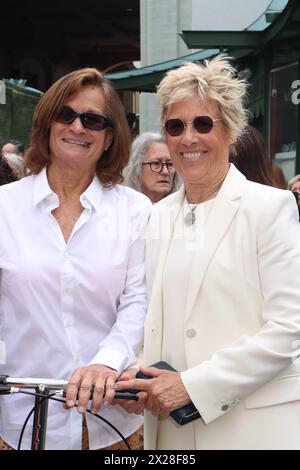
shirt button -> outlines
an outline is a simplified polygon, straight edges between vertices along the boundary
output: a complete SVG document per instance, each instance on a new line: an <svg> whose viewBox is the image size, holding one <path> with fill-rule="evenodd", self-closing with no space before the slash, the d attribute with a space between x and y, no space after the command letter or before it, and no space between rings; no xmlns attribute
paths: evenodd
<svg viewBox="0 0 300 470"><path fill-rule="evenodd" d="M223 411L227 411L229 407L229 405L225 404L226 405L222 405L221 410Z"/></svg>
<svg viewBox="0 0 300 470"><path fill-rule="evenodd" d="M188 338L192 338L196 336L196 330L194 329L189 329L186 331L186 335Z"/></svg>

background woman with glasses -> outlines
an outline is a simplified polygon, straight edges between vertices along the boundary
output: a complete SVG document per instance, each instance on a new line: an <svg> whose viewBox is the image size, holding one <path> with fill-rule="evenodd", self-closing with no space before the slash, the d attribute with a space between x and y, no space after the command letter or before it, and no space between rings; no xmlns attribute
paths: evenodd
<svg viewBox="0 0 300 470"><path fill-rule="evenodd" d="M159 201L167 195L178 189L179 184L178 177L176 179L175 169L171 159L169 151L165 140L160 134L156 133L146 132L137 137L134 141L132 147L132 153L130 161L124 172L124 184L145 194L154 203Z"/></svg>
<svg viewBox="0 0 300 470"><path fill-rule="evenodd" d="M164 360L179 372L142 366L142 372L149 376L148 380L129 378L135 373L132 369L123 376L124 381L117 384L118 389L134 388L146 391L145 409L145 447L151 449L300 449L300 363L299 359L300 315L300 290L299 286L300 260L300 230L294 197L291 193L249 181L228 161L230 147L243 132L246 124L246 114L243 104L247 84L239 79L227 58L222 55L201 64L188 64L168 73L157 90L161 106L161 121L172 161L184 184L180 191L167 197L153 207L147 237L147 278L151 295L146 319L143 364L148 366ZM191 402L202 417L180 427L169 414ZM132 403L130 412L138 412L141 408Z"/></svg>
<svg viewBox="0 0 300 470"><path fill-rule="evenodd" d="M133 419L120 407L111 406L115 383L121 371L137 360L135 355L141 345L146 303L146 294L144 274L144 241L141 234L152 206L146 196L119 184L122 180L122 172L129 159L130 135L123 106L111 85L96 69L87 68L70 73L58 80L42 97L35 111L30 147L26 154L26 166L32 174L16 183L1 187L0 196L0 329L0 336L6 344L6 363L0 365L0 373L18 377L43 377L69 380L66 399L68 410L56 403L49 403L49 410L46 449L73 449L88 448L87 420L90 448L125 448L118 435L90 414L83 421L92 386L94 389L91 410L96 413L102 403L101 415L113 424L136 449L140 446L136 432L141 426L142 418L137 416ZM24 397L0 397L0 448L16 447L23 422L32 407L32 399ZM31 448L30 428L23 438L24 448ZM77 409L73 408L79 396Z"/></svg>

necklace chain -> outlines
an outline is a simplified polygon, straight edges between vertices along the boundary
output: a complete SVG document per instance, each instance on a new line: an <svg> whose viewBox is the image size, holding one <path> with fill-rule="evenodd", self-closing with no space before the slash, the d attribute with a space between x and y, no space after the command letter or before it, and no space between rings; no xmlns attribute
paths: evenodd
<svg viewBox="0 0 300 470"><path fill-rule="evenodd" d="M197 207L197 204L195 204L192 208L189 202L187 201L188 206L191 212L194 212Z"/></svg>
<svg viewBox="0 0 300 470"><path fill-rule="evenodd" d="M190 226L193 225L196 219L195 209L197 208L197 204L196 204L192 207L188 201L187 196L186 197L186 201L188 205L189 209L189 212L185 215L184 220L184 222L186 226Z"/></svg>

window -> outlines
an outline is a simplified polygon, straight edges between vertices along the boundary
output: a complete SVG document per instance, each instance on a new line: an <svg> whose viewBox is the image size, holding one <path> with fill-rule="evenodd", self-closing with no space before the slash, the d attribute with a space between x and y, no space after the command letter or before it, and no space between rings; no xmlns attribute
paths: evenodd
<svg viewBox="0 0 300 470"><path fill-rule="evenodd" d="M296 106L292 101L292 95L295 90L292 87L292 82L298 78L298 64L294 63L277 69L272 70L270 74L271 84L270 111L270 148L271 158L276 160L280 165L284 171L287 179L294 176L295 166L296 144Z"/></svg>

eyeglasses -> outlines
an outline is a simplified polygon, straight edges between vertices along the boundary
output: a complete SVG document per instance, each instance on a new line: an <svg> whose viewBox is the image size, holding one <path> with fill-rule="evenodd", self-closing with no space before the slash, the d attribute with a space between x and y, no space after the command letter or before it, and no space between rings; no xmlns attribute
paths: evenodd
<svg viewBox="0 0 300 470"><path fill-rule="evenodd" d="M175 169L172 162L153 161L149 161L151 162L143 162L142 165L149 165L151 170L156 173L160 173L163 169L165 165L169 173L174 173L175 171Z"/></svg>
<svg viewBox="0 0 300 470"><path fill-rule="evenodd" d="M172 136L179 136L183 133L187 126L189 124L193 125L197 132L201 134L206 134L210 132L213 128L216 121L221 121L221 119L214 119L209 116L197 116L192 121L186 122L178 118L168 119L164 124L165 129L168 134Z"/></svg>
<svg viewBox="0 0 300 470"><path fill-rule="evenodd" d="M63 124L72 124L77 117L79 117L83 127L91 130L100 131L108 127L112 127L112 122L107 118L99 114L91 112L76 112L71 108L67 106L63 106L63 107L58 115L55 120Z"/></svg>

